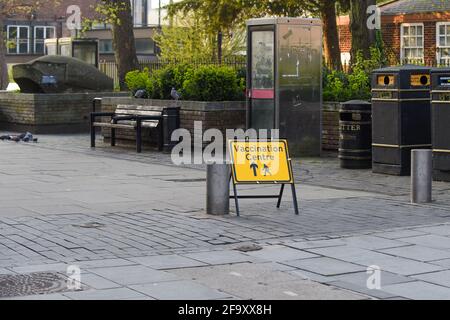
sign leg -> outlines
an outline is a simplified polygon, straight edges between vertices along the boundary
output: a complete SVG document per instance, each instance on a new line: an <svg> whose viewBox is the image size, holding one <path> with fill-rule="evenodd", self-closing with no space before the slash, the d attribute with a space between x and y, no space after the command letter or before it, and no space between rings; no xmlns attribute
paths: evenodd
<svg viewBox="0 0 450 320"><path fill-rule="evenodd" d="M236 184L233 183L233 187L234 197L235 201L236 213L238 217L240 216L239 205L237 190Z"/></svg>
<svg viewBox="0 0 450 320"><path fill-rule="evenodd" d="M295 212L296 215L299 215L298 203L297 198L295 185L293 182L291 185L293 201Z"/></svg>
<svg viewBox="0 0 450 320"><path fill-rule="evenodd" d="M278 201L277 204L277 208L280 208L283 195L285 186L285 184L282 184L281 189L279 195Z"/></svg>

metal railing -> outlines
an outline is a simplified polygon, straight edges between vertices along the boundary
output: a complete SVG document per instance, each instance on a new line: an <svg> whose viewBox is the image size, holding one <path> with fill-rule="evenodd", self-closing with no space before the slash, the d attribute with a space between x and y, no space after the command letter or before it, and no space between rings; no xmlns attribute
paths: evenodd
<svg viewBox="0 0 450 320"><path fill-rule="evenodd" d="M206 59L178 60L174 59L174 60L159 59L151 60L142 60L139 62L141 71L146 67L150 73L163 68L169 65L176 64L188 64L194 66L194 68L207 65L221 65L231 67L236 70L241 70L246 68L247 64L245 56L236 56L238 57L226 58L220 63L216 60L210 59L211 60ZM116 62L100 61L99 66L99 70L114 80L114 87L117 88L119 84L119 80Z"/></svg>

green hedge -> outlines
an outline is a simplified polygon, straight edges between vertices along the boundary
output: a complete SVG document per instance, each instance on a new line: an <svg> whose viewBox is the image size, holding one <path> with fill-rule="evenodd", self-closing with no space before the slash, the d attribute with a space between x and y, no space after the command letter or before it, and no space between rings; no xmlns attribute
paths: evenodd
<svg viewBox="0 0 450 320"><path fill-rule="evenodd" d="M133 94L139 90L146 90L149 98L156 99L172 99L170 94L173 87L180 93L182 100L205 101L235 101L244 99L245 81L242 71L237 71L232 68L223 66L201 66L196 68L188 64L178 64L165 67L150 74L148 70L129 72L126 76L126 84Z"/></svg>

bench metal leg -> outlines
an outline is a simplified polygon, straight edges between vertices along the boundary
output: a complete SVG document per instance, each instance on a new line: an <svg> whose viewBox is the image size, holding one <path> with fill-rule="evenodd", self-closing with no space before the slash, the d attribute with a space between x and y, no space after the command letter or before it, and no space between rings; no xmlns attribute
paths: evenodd
<svg viewBox="0 0 450 320"><path fill-rule="evenodd" d="M115 146L116 144L116 130L115 128L111 128L111 146Z"/></svg>
<svg viewBox="0 0 450 320"><path fill-rule="evenodd" d="M95 148L96 130L95 125L94 127L95 118L92 114L90 120L90 130L91 144L91 148Z"/></svg>
<svg viewBox="0 0 450 320"><path fill-rule="evenodd" d="M140 119L138 119L136 125L136 149L137 153L141 153L142 151L142 123Z"/></svg>
<svg viewBox="0 0 450 320"><path fill-rule="evenodd" d="M159 128L158 146L158 150L160 151L163 151L164 147L164 126L163 121L160 121Z"/></svg>

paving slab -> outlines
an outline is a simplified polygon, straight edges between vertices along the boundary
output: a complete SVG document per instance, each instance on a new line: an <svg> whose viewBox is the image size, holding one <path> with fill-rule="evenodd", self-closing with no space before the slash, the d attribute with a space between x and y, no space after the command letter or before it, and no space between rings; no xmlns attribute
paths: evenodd
<svg viewBox="0 0 450 320"><path fill-rule="evenodd" d="M215 251L186 254L183 254L183 256L192 259L211 265L230 264L236 263L249 262L254 260L254 258L239 252L232 250L227 250L223 251Z"/></svg>
<svg viewBox="0 0 450 320"><path fill-rule="evenodd" d="M360 236L344 238L341 239L344 243L350 246L366 249L374 250L387 248L391 248L400 247L408 245L407 243L401 241L395 240L387 239L380 237L369 235L365 236Z"/></svg>
<svg viewBox="0 0 450 320"><path fill-rule="evenodd" d="M85 273L81 275L81 283L93 289L99 290L117 288L121 287L121 285L119 284L106 279L95 274L89 273Z"/></svg>
<svg viewBox="0 0 450 320"><path fill-rule="evenodd" d="M359 272L353 273L333 276L334 281L340 281L350 283L362 287L367 287L367 281L371 275L366 272ZM381 270L380 278L381 291L384 286L394 284L415 281L415 279L410 277L405 276Z"/></svg>
<svg viewBox="0 0 450 320"><path fill-rule="evenodd" d="M445 259L450 258L450 251L441 250L423 246L417 245L412 245L414 246L409 246L398 248L387 249L379 250L380 252L400 257L426 262L437 260L441 260Z"/></svg>
<svg viewBox="0 0 450 320"><path fill-rule="evenodd" d="M439 285L447 287L448 287L450 291L450 270L446 270L444 271L436 272L417 275L413 276L413 278L421 280Z"/></svg>
<svg viewBox="0 0 450 320"><path fill-rule="evenodd" d="M159 300L213 300L226 298L230 298L232 296L225 292L209 288L193 281L185 280L175 281L159 283L134 285L130 286L130 288Z"/></svg>
<svg viewBox="0 0 450 320"><path fill-rule="evenodd" d="M359 248L353 248L348 246L346 247L322 248L307 250L315 253L331 257L348 262L361 265L367 267L372 266L376 266L385 271L402 275L410 275L430 272L441 271L443 268L436 265L399 257L396 257L382 253Z"/></svg>
<svg viewBox="0 0 450 320"><path fill-rule="evenodd" d="M264 246L261 250L244 253L247 255L258 258L275 262L279 262L310 258L317 257L317 255L304 251L291 248L285 246L277 245L271 246Z"/></svg>
<svg viewBox="0 0 450 320"><path fill-rule="evenodd" d="M418 232L426 233L431 234L446 236L450 236L450 225L446 224L447 225L434 226L430 226L417 228L413 229Z"/></svg>
<svg viewBox="0 0 450 320"><path fill-rule="evenodd" d="M125 259L111 258L113 259L100 259L96 260L80 261L76 263L81 269L93 269L98 268L113 267L126 266L137 265L137 263L133 261Z"/></svg>
<svg viewBox="0 0 450 320"><path fill-rule="evenodd" d="M426 233L427 232L422 232L416 229L401 229L397 230L393 230L384 232L381 232L373 234L375 236L390 239L400 239L410 237L425 235Z"/></svg>
<svg viewBox="0 0 450 320"><path fill-rule="evenodd" d="M450 237L440 236L441 235L428 234L430 235L426 235L406 238L402 239L402 241L407 242L413 244L424 246L437 249L450 249Z"/></svg>
<svg viewBox="0 0 450 320"><path fill-rule="evenodd" d="M329 276L348 273L357 272L366 270L366 267L359 265L330 258L324 257L316 258L298 260L283 262L284 264L304 270L308 271L322 275Z"/></svg>
<svg viewBox="0 0 450 320"><path fill-rule="evenodd" d="M413 281L415 282L410 282L390 285L383 287L384 291L391 293L400 297L417 300L450 300L450 289L445 287L436 285L421 281Z"/></svg>
<svg viewBox="0 0 450 320"><path fill-rule="evenodd" d="M113 282L123 285L127 285L149 283L153 283L165 281L170 281L177 280L177 277L172 274L162 271L155 270L147 267L141 266L125 266L123 267L116 267L102 268L90 269L89 271Z"/></svg>
<svg viewBox="0 0 450 320"><path fill-rule="evenodd" d="M113 288L115 289L95 290L82 291L65 293L63 295L73 300L114 300L137 299L143 299L152 300L152 298L145 295L129 288Z"/></svg>
<svg viewBox="0 0 450 320"><path fill-rule="evenodd" d="M242 263L240 264L215 266L196 268L179 269L172 272L181 277L192 279L209 287L226 292L242 299L263 300L325 300L334 299L341 300L366 299L367 297L325 285L310 281L288 273L274 270L266 263Z"/></svg>
<svg viewBox="0 0 450 320"><path fill-rule="evenodd" d="M150 256L146 257L130 258L129 260L133 261L142 265L158 270L175 269L180 268L193 267L204 266L208 264L202 262L185 257L178 255L159 255L157 256Z"/></svg>

